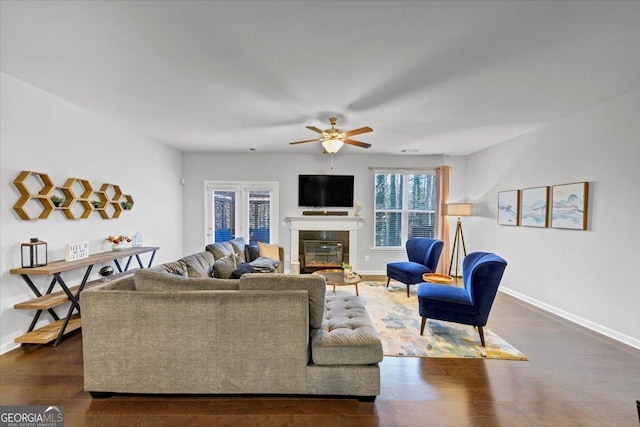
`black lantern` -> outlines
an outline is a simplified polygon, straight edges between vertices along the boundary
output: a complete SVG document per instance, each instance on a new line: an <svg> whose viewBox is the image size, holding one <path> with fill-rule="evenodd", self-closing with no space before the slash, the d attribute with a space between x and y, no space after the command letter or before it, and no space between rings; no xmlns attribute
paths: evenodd
<svg viewBox="0 0 640 427"><path fill-rule="evenodd" d="M31 268L45 266L47 265L47 243L43 241L39 241L38 238L31 238L29 243L21 243L21 250L22 268Z"/></svg>

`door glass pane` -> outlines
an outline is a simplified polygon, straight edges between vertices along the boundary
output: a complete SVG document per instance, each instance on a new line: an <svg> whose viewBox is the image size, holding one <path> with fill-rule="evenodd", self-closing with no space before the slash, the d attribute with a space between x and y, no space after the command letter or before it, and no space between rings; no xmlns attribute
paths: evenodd
<svg viewBox="0 0 640 427"><path fill-rule="evenodd" d="M376 212L376 227L375 236L376 246L401 246L402 237L401 226L401 222L402 214L399 212Z"/></svg>
<svg viewBox="0 0 640 427"><path fill-rule="evenodd" d="M270 243L271 194L271 191L256 191L254 190L249 192L249 244L257 244L257 242Z"/></svg>
<svg viewBox="0 0 640 427"><path fill-rule="evenodd" d="M234 238L236 234L235 214L236 210L236 195L235 191L219 191L217 190L213 192L214 214L214 222L215 242L221 242L228 241Z"/></svg>

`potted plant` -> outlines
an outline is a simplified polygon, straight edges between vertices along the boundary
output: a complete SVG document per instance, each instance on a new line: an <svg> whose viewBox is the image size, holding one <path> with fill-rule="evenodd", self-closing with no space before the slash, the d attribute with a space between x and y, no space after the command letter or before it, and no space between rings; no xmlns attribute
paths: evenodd
<svg viewBox="0 0 640 427"><path fill-rule="evenodd" d="M351 276L352 274L352 267L349 263L343 262L342 265L343 273L345 278L347 278Z"/></svg>
<svg viewBox="0 0 640 427"><path fill-rule="evenodd" d="M123 201L122 200L121 205L124 210L130 210L132 208L133 204L132 202L127 201Z"/></svg>
<svg viewBox="0 0 640 427"><path fill-rule="evenodd" d="M100 208L101 202L97 200L91 200L90 202L94 209Z"/></svg>
<svg viewBox="0 0 640 427"><path fill-rule="evenodd" d="M114 251L123 250L126 248L126 244L131 242L131 238L128 237L123 235L115 236L111 235L107 237L107 240L112 243L112 248Z"/></svg>
<svg viewBox="0 0 640 427"><path fill-rule="evenodd" d="M65 199L61 197L54 195L51 196L51 201L52 201L55 207L59 207L64 203Z"/></svg>

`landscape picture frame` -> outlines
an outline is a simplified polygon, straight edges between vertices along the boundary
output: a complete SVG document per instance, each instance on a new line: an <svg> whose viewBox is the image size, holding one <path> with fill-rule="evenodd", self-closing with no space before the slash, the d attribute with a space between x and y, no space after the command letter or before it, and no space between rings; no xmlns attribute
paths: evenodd
<svg viewBox="0 0 640 427"><path fill-rule="evenodd" d="M497 217L498 225L515 226L519 225L520 194L520 190L510 190L498 192L498 210Z"/></svg>
<svg viewBox="0 0 640 427"><path fill-rule="evenodd" d="M519 224L522 226L544 228L548 227L549 221L548 209L549 203L549 186L543 186L539 187L535 187L522 189L520 197Z"/></svg>
<svg viewBox="0 0 640 427"><path fill-rule="evenodd" d="M587 230L588 198L588 182L577 182L566 184L556 185L552 186L551 193L551 227L556 228L580 230Z"/></svg>

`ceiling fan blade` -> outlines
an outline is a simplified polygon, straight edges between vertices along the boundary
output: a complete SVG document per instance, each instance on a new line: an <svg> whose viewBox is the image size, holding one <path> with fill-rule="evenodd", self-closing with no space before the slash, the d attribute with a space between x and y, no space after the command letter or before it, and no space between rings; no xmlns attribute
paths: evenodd
<svg viewBox="0 0 640 427"><path fill-rule="evenodd" d="M345 139L342 141L346 144L348 144L364 148L368 148L371 147L371 144L358 141L351 139Z"/></svg>
<svg viewBox="0 0 640 427"><path fill-rule="evenodd" d="M306 128L318 133L322 134L323 132L324 131L314 126L306 126Z"/></svg>
<svg viewBox="0 0 640 427"><path fill-rule="evenodd" d="M364 127L345 132L344 134L346 138L347 137L354 135L362 134L363 133L371 132L374 130L370 127L366 126L367 127Z"/></svg>
<svg viewBox="0 0 640 427"><path fill-rule="evenodd" d="M323 140L321 139L311 139L309 140L305 140L301 141L291 142L288 144L292 145L304 143L313 142L319 142Z"/></svg>

